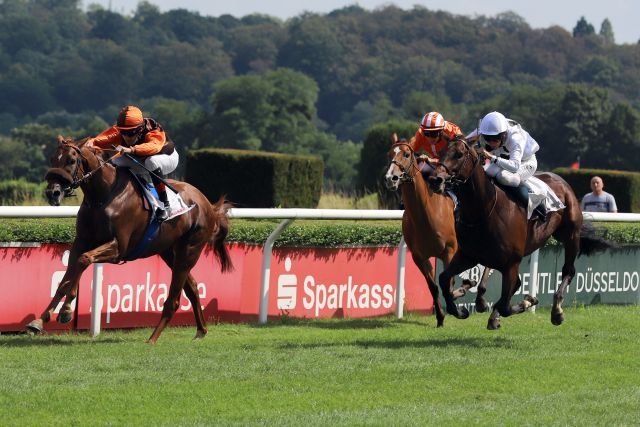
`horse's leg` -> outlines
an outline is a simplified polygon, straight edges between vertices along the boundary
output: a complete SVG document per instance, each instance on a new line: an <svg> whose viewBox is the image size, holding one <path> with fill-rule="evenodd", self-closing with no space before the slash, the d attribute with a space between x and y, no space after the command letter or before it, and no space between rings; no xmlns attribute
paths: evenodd
<svg viewBox="0 0 640 427"><path fill-rule="evenodd" d="M204 338L208 331L206 325L197 288L197 283L191 274L188 274L184 288L185 293L193 308L197 330L196 335L193 339L199 339Z"/></svg>
<svg viewBox="0 0 640 427"><path fill-rule="evenodd" d="M485 267L479 283L478 282L477 293L475 303L476 311L479 313L483 313L485 312L490 308L484 297L487 289L487 283L491 270L489 267Z"/></svg>
<svg viewBox="0 0 640 427"><path fill-rule="evenodd" d="M177 244L171 249L173 253L172 272L172 278L168 296L164 304L160 321L147 342L151 344L155 343L164 329L171 319L178 307L181 292L189 275L191 270L197 261L204 246L205 242L199 242L195 244L190 244L187 242Z"/></svg>
<svg viewBox="0 0 640 427"><path fill-rule="evenodd" d="M412 255L414 262L425 278L433 300L434 308L434 312L437 322L437 327L442 327L444 322L445 314L440 300L438 287L434 279L434 270L429 259L421 259Z"/></svg>
<svg viewBox="0 0 640 427"><path fill-rule="evenodd" d="M27 325L28 329L37 333L42 332L44 323L48 322L61 299L65 296L65 301L58 314L57 321L62 324L70 322L73 318L73 312L71 305L77 294L79 281L83 273L90 264L107 261L115 261L119 255L117 240L113 240L94 249L77 256L78 249L74 247L70 253L69 262L69 266L52 300L40 317Z"/></svg>
<svg viewBox="0 0 640 427"><path fill-rule="evenodd" d="M445 299L447 312L460 319L466 319L469 315L468 311L465 307L458 308L454 301L455 299L452 292L453 282L453 278L458 274L474 266L476 263L472 260L465 257L458 251L453 257L449 265L439 276L439 284Z"/></svg>
<svg viewBox="0 0 640 427"><path fill-rule="evenodd" d="M192 306L194 314L197 330L195 338L202 338L207 334L207 330L197 288L197 283L190 272L185 280L185 284L183 289ZM173 251L170 249L161 254L162 258L169 267L169 268L173 268Z"/></svg>
<svg viewBox="0 0 640 427"><path fill-rule="evenodd" d="M562 270L562 280L554 295L553 304L551 314L551 322L555 325L561 325L564 320L564 316L562 308L562 304L564 299L564 294L566 289L571 282L576 273L574 262L577 256L579 245L579 234L572 237L572 239L565 243L565 261Z"/></svg>

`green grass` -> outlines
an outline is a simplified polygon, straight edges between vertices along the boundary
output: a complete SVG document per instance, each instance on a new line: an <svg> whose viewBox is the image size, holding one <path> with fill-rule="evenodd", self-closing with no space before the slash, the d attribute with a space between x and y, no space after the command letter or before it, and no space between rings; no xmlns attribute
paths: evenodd
<svg viewBox="0 0 640 427"><path fill-rule="evenodd" d="M342 193L328 192L323 192L320 198L318 206L319 209L379 209L378 194L367 194L361 197L358 197Z"/></svg>
<svg viewBox="0 0 640 427"><path fill-rule="evenodd" d="M206 339L192 342L195 328L168 328L154 347L144 343L151 330L107 331L94 340L85 335L32 336L0 336L0 425L195 425L210 424L231 425L468 425L633 425L640 421L640 307L593 306L567 309L565 325L552 327L547 309L504 319L502 331L486 331L487 315L476 315L464 321L448 317L444 329L436 330L434 317L412 316L399 321L390 317L381 319L307 321L284 318L267 326L224 324L212 326Z"/></svg>

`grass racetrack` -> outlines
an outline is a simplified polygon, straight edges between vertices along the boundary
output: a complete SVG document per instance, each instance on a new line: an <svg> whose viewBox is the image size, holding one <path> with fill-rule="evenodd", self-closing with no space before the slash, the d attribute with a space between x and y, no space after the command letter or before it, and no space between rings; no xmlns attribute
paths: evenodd
<svg viewBox="0 0 640 427"><path fill-rule="evenodd" d="M195 328L167 328L156 346L144 344L151 330L105 331L95 340L86 335L0 335L0 425L254 425L467 425L637 425L640 421L640 306L592 306L565 309L566 322L558 328L550 323L548 309L503 319L501 331L486 331L487 314L476 314L463 321L448 316L442 329L436 330L434 317L411 315L400 321L395 318L307 321L285 318L265 326L231 324L211 325L206 339L193 342Z"/></svg>

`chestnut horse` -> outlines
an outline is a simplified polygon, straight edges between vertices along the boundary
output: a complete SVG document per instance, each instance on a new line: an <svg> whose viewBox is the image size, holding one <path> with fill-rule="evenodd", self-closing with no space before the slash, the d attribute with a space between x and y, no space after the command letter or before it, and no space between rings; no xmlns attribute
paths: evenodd
<svg viewBox="0 0 640 427"><path fill-rule="evenodd" d="M101 149L84 146L86 139L77 143L59 136L57 149L51 159L51 166L46 175L47 186L45 192L49 204L58 206L71 189L80 186L85 194L77 216L76 227L76 237L72 244L68 267L55 295L40 317L27 325L28 330L38 333L43 331L44 323L49 321L55 309L64 296L65 300L57 318L58 323L67 323L73 319L72 301L76 298L81 275L91 263L119 263L129 260L143 238L152 213L144 208L141 193L128 171L105 161L106 154ZM183 214L161 224L158 235L137 258L144 258L158 253L173 272L169 291L160 320L148 341L154 344L177 309L183 289L193 308L197 330L196 338L205 337L207 330L197 288L197 283L190 273L206 244L211 244L224 272L234 268L224 243L229 227L227 212L229 206L222 198L213 206L198 189L184 182L171 181L171 185L178 190L181 197L189 205L196 204L194 208Z"/></svg>
<svg viewBox="0 0 640 427"><path fill-rule="evenodd" d="M574 263L577 256L581 254L587 255L614 245L597 235L590 223L584 223L579 203L571 187L558 175L551 173L535 174L554 191L565 207L549 214L545 221L533 220L528 221L526 207L515 201L487 176L477 153L464 139L457 139L450 142L437 170L437 176L430 178L430 185L438 192L444 191L445 187L453 190L459 199L459 218L456 229L460 247L448 267L439 275L439 283L445 298L448 312L458 318L468 318L468 312L465 308L459 309L454 302L454 297L449 283L451 277L479 263L502 272L502 289L500 299L494 304L487 328L496 329L500 327L499 318L521 313L539 301L528 294L520 304L510 305L511 298L522 284L517 272L522 258L539 248L552 236L564 245L564 264L562 268L562 280L554 295L550 321L555 325L560 325L564 320L562 305L564 292L576 273Z"/></svg>
<svg viewBox="0 0 640 427"><path fill-rule="evenodd" d="M434 272L430 259L434 257L439 258L446 269L458 248L454 223L454 204L451 198L434 192L427 185L417 164L415 153L406 141L399 142L397 137L394 133L392 139L393 144L389 153L391 163L384 179L388 189L396 190L400 187L405 210L402 221L402 232L414 262L425 278L434 303L434 311L437 321L437 327L443 326L445 315L439 297L438 287L435 281ZM489 269L485 269L479 285L476 300L476 311L483 312L487 310L488 306L483 297L486 290L486 285ZM462 296L476 283L465 279L462 287L454 292L454 298Z"/></svg>

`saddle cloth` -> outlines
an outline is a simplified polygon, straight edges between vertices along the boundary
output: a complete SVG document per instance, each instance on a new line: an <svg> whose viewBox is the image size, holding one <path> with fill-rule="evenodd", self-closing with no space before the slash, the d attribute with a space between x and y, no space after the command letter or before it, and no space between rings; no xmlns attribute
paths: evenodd
<svg viewBox="0 0 640 427"><path fill-rule="evenodd" d="M546 212L553 212L565 208L565 206L550 187L543 181L535 177L531 177L524 183L527 187L529 192L529 199L527 211L527 218L530 219L533 212L538 205L542 205Z"/></svg>
<svg viewBox="0 0 640 427"><path fill-rule="evenodd" d="M158 207L164 209L164 204L159 200L157 192L151 183L146 184L143 180L136 175L132 173L134 179L143 191L144 207L154 213ZM188 206L186 204L181 197L181 196L172 190L168 186L166 187L167 197L169 203L168 220L174 218L183 214L195 207L195 204Z"/></svg>

